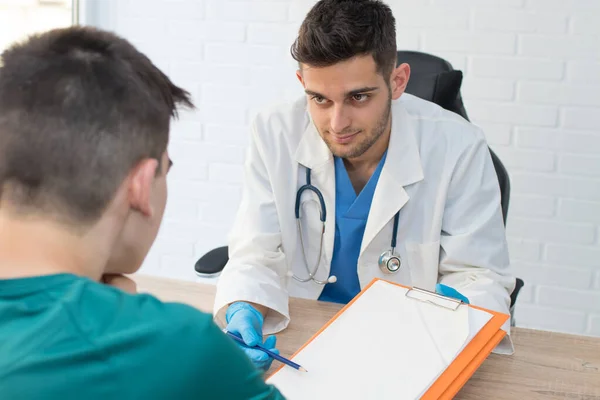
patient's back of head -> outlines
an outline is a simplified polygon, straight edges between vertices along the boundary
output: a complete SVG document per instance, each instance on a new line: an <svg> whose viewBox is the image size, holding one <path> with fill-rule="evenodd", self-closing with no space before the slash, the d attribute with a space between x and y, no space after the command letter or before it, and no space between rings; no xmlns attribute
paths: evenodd
<svg viewBox="0 0 600 400"><path fill-rule="evenodd" d="M276 395L274 388L267 386L235 344L215 326L210 315L181 304L164 303L149 295L134 295L98 282L107 274L123 274L137 271L157 233L166 201L166 174L170 163L167 152L170 121L179 106L192 106L188 93L176 85L128 42L111 33L89 28L73 27L37 35L4 51L0 63L0 399L139 398L246 398Z"/></svg>
<svg viewBox="0 0 600 400"><path fill-rule="evenodd" d="M46 213L66 222L72 221L81 226L93 222L101 216L119 184L136 162L144 158L159 158L167 147L170 118L175 114L177 104L191 105L188 94L176 86L142 54L125 40L110 33L88 28L71 28L50 31L14 45L3 53L0 74L0 178L3 204L10 203L17 212L35 214Z"/></svg>

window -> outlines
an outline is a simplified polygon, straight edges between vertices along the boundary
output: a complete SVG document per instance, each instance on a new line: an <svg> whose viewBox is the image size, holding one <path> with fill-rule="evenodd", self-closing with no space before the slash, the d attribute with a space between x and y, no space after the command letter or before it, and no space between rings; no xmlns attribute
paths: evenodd
<svg viewBox="0 0 600 400"><path fill-rule="evenodd" d="M77 22L77 18L73 17L77 15L77 0L0 0L0 52L14 42L25 38L30 34L49 30L55 28L69 26Z"/></svg>

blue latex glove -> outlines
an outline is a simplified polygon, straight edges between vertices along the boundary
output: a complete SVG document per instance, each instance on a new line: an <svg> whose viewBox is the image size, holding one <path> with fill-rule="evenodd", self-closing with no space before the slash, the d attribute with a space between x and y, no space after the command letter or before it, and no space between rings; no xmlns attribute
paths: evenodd
<svg viewBox="0 0 600 400"><path fill-rule="evenodd" d="M226 314L226 321L228 324L226 328L230 332L239 334L248 346L254 346L260 343L266 348L278 354L280 352L275 348L276 342L276 337L272 336L268 337L263 344L262 339L263 317L261 313L249 304L245 302L235 302L228 307ZM273 359L264 352L260 350L248 348L242 345L238 344L256 367L265 371L271 366Z"/></svg>
<svg viewBox="0 0 600 400"><path fill-rule="evenodd" d="M456 290L446 285L442 284L436 284L436 288L435 289L436 293L444 296L454 298L462 301L467 304L471 304L470 303L467 297L466 297Z"/></svg>

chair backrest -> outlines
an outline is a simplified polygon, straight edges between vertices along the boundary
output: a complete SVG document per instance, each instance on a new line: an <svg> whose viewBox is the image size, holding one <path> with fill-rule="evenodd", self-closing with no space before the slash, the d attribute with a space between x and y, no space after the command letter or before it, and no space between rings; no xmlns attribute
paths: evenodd
<svg viewBox="0 0 600 400"><path fill-rule="evenodd" d="M469 119L460 94L460 87L462 83L462 72L454 69L449 62L439 57L430 54L414 51L397 51L397 64L406 63L411 66L411 76L405 92L435 103L448 110L457 113L468 121ZM504 224L506 224L510 195L510 181L507 170L494 152L490 148L490 153L497 176L501 194L501 202Z"/></svg>

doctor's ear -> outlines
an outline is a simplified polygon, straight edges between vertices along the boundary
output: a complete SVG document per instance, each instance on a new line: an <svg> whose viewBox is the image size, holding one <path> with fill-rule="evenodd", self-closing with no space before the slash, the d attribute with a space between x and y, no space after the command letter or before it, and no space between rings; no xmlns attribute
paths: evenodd
<svg viewBox="0 0 600 400"><path fill-rule="evenodd" d="M302 85L304 88L305 86L305 85L302 74L302 70L300 69L299 68L296 72L296 76L299 81Z"/></svg>
<svg viewBox="0 0 600 400"><path fill-rule="evenodd" d="M154 187L154 182L158 172L159 164L158 160L151 158L147 158L138 162L131 170L128 177L128 196L130 207L147 217L151 217L154 212L151 200Z"/></svg>
<svg viewBox="0 0 600 400"><path fill-rule="evenodd" d="M392 99L396 100L404 93L410 77L410 66L406 63L402 63L393 70L390 78Z"/></svg>

